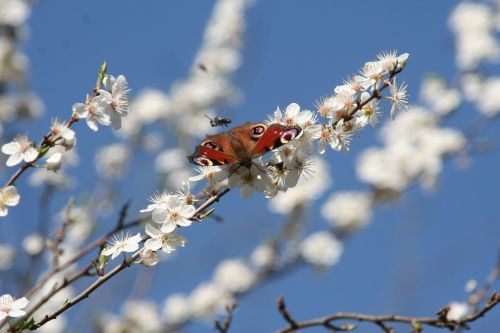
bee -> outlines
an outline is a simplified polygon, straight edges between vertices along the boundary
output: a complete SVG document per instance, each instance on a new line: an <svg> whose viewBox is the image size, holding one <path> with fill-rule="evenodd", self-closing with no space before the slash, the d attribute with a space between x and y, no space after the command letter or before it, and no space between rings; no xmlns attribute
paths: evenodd
<svg viewBox="0 0 500 333"><path fill-rule="evenodd" d="M205 115L206 118L208 118L212 127L222 126L226 126L227 127L232 121L231 119L227 118L222 118L218 117L210 118L209 116Z"/></svg>

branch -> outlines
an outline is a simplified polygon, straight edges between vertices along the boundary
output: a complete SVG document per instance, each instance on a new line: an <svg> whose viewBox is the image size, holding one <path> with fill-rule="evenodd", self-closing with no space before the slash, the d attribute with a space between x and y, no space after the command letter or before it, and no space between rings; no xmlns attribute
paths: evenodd
<svg viewBox="0 0 500 333"><path fill-rule="evenodd" d="M283 333L296 332L297 329L303 329L311 327L317 327L322 326L330 329L332 322L340 320L354 320L360 322L370 322L379 327L385 332L389 333L394 331L386 323L402 323L410 325L414 327L418 325L425 325L440 328L445 328L453 330L459 327L467 328L469 323L474 321L479 318L482 317L500 302L500 294L495 291L489 299L482 309L457 321L451 321L447 319L445 315L441 312L435 317L415 317L395 315L380 315L380 316L355 313L345 313L341 312L318 318L300 322L294 319L287 310L280 309L281 314L290 325L277 331L277 333ZM347 330L341 326L339 330Z"/></svg>
<svg viewBox="0 0 500 333"><path fill-rule="evenodd" d="M214 328L221 333L226 333L228 332L233 318L233 314L236 308L237 308L237 304L233 304L231 305L226 307L226 312L227 314L223 324L218 320L215 321Z"/></svg>
<svg viewBox="0 0 500 333"><path fill-rule="evenodd" d="M124 269L128 267L139 257L140 251L138 251L130 257L126 259L119 265L114 268L105 275L99 278L86 289L74 298L66 302L56 310L42 319L34 323L30 328L30 329L34 330L42 326L49 321L57 318L57 316L61 314L70 308L77 304L84 299L89 297L91 293L109 280L115 275ZM20 330L13 326L8 332L17 332Z"/></svg>

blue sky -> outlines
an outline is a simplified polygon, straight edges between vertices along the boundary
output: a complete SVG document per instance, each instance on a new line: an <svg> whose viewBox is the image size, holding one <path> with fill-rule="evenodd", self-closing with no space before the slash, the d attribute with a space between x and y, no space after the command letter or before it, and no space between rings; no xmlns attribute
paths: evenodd
<svg viewBox="0 0 500 333"><path fill-rule="evenodd" d="M397 203L377 210L372 224L349 240L340 263L325 272L300 269L264 285L242 299L235 317L233 332L271 332L284 324L274 307L278 296L285 296L292 311L302 320L336 311L356 311L376 314L393 313L429 315L449 301L464 299L464 283L471 278L482 280L493 266L499 244L498 173L499 151L483 156L474 156L470 168L461 171L452 160L447 162L437 190L433 193L425 193L415 186ZM410 60L400 79L408 83L411 103L417 102L420 83L425 74L435 72L451 81L455 80L453 37L447 27L447 18L456 1L400 1L386 0L374 2L348 1L262 1L257 1L248 11L243 64L233 79L245 96L240 104L220 111L230 115L234 124L262 120L279 105L283 107L292 102L311 109L318 98L331 92L334 87L381 51L393 49L410 53ZM40 1L32 10L29 38L23 47L31 61L32 87L46 103L46 115L25 128L33 138L45 134L51 117L69 118L72 103L80 101L95 81L96 71L103 59L108 59L110 73L126 75L133 93L148 86L167 91L174 81L185 77L199 44L214 1L79 1ZM238 193L231 193L216 208L226 221L219 224L208 223L190 228L186 233L190 244L178 252L177 256L154 270L149 296L159 300L172 292L187 292L208 277L221 258L247 256L255 244L278 228L283 217L268 212L266 200L257 195L249 200L242 199ZM368 129L354 139L350 154L328 152L328 158L335 185L332 190L366 189L355 177L354 162L359 152L376 141L376 129ZM83 123L77 125L78 147L82 162L71 173L79 179L79 190L90 191L94 185L93 154L95 147L118 140L106 129L93 134ZM155 156L142 154L129 173L130 179L120 186L124 199L132 198L135 212L146 205L146 197L155 191L154 181L148 172ZM129 272L110 284L102 293L108 297L104 303L107 311L116 308L122 300L108 296L130 289L136 272ZM28 193L9 218L10 222L34 219L29 206L36 205L37 193ZM474 118L474 111L468 105L448 121L447 126L463 128ZM473 332L489 332L498 325L498 310L473 325ZM325 227L319 213L321 201L308 211L310 231ZM187 328L187 332L211 331L210 325L196 324ZM500 126L494 124L483 135L495 136ZM53 205L62 204L67 196L61 194ZM88 312L77 306L73 313ZM33 190L21 185L21 192ZM97 294L89 302L98 300Z"/></svg>

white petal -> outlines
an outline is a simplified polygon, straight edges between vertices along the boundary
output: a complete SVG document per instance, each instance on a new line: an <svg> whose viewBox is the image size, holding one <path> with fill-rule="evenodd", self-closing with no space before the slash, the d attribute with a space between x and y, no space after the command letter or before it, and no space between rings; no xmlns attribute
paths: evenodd
<svg viewBox="0 0 500 333"><path fill-rule="evenodd" d="M152 251L156 251L162 247L162 242L159 238L156 238L152 239L147 239L144 245L145 248Z"/></svg>
<svg viewBox="0 0 500 333"><path fill-rule="evenodd" d="M163 224L161 228L161 231L164 233L169 233L173 232L176 228L176 223L174 222L169 221L169 222Z"/></svg>
<svg viewBox="0 0 500 333"><path fill-rule="evenodd" d="M286 111L285 111L288 116L295 117L300 111L300 106L296 103L291 103L286 107Z"/></svg>
<svg viewBox="0 0 500 333"><path fill-rule="evenodd" d="M194 206L192 205L185 205L181 210L181 216L190 218L194 214L196 210Z"/></svg>
<svg viewBox="0 0 500 333"><path fill-rule="evenodd" d="M31 162L35 160L38 156L38 152L35 148L31 147L24 153L24 161L27 162Z"/></svg>
<svg viewBox="0 0 500 333"><path fill-rule="evenodd" d="M21 309L27 306L29 302L25 297L18 299L13 302L12 307L17 309Z"/></svg>
<svg viewBox="0 0 500 333"><path fill-rule="evenodd" d="M164 223L168 216L168 210L164 207L156 207L158 208L154 210L152 214L152 220L158 223Z"/></svg>
<svg viewBox="0 0 500 333"><path fill-rule="evenodd" d="M11 309L8 313L9 316L12 317L20 317L26 314L26 311L21 310L17 309Z"/></svg>
<svg viewBox="0 0 500 333"><path fill-rule="evenodd" d="M3 153L10 155L14 154L19 152L21 148L20 144L17 142L10 142L8 143L3 145L1 150L2 150Z"/></svg>
<svg viewBox="0 0 500 333"><path fill-rule="evenodd" d="M123 248L123 251L128 252L133 252L139 249L139 244L137 243L131 243L127 242Z"/></svg>
<svg viewBox="0 0 500 333"><path fill-rule="evenodd" d="M156 238L161 237L161 231L153 226L154 225L148 224L147 224L145 228L145 233L151 237Z"/></svg>
<svg viewBox="0 0 500 333"><path fill-rule="evenodd" d="M3 311L0 310L0 320L2 320L6 318L7 317L7 313Z"/></svg>
<svg viewBox="0 0 500 333"><path fill-rule="evenodd" d="M8 215L8 208L4 205L0 205L0 217L3 217Z"/></svg>
<svg viewBox="0 0 500 333"><path fill-rule="evenodd" d="M188 219L183 218L177 221L177 225L186 227L191 225L192 221Z"/></svg>
<svg viewBox="0 0 500 333"><path fill-rule="evenodd" d="M88 114L88 112L85 106L85 104L81 103L75 103L72 107L73 112L80 118L86 118Z"/></svg>
<svg viewBox="0 0 500 333"><path fill-rule="evenodd" d="M86 117L86 122L89 128L94 131L98 131L98 127L96 121L92 118L88 117L87 119Z"/></svg>
<svg viewBox="0 0 500 333"><path fill-rule="evenodd" d="M11 155L6 162L6 166L10 167L19 164L23 159L23 158L22 154L18 153L14 153L16 154Z"/></svg>

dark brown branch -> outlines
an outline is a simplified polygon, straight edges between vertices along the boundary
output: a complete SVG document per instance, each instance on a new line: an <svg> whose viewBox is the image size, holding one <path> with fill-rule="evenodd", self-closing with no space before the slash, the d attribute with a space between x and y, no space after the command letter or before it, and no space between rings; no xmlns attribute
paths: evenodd
<svg viewBox="0 0 500 333"><path fill-rule="evenodd" d="M370 322L381 328L388 333L394 331L386 323L402 323L410 325L413 327L417 324L430 326L438 328L446 328L452 330L458 327L468 327L467 324L472 322L483 316L497 305L500 301L500 294L494 292L482 309L457 321L451 321L441 314L435 317L417 317L394 315L382 315L380 316L355 313L335 313L331 315L310 320L299 322L292 317L288 311L284 312L281 309L280 311L284 318L290 325L276 332L281 333L296 332L297 329L303 329L311 327L318 327L322 326L328 328L332 322L340 320L352 320L362 322Z"/></svg>
<svg viewBox="0 0 500 333"><path fill-rule="evenodd" d="M230 326L232 322L234 312L237 307L237 304L233 304L231 305L226 307L226 317L223 323L222 323L218 320L215 321L214 326L215 330L219 331L221 333L227 333L229 330Z"/></svg>

